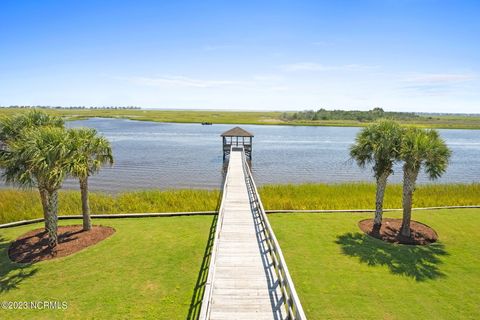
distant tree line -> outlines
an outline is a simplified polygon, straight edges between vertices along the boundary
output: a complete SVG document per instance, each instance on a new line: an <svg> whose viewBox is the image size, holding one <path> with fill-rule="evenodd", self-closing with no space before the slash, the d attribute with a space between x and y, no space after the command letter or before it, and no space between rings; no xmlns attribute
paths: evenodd
<svg viewBox="0 0 480 320"><path fill-rule="evenodd" d="M71 106L67 107L61 106L43 106L39 105L35 106L17 105L12 105L10 106L4 106L7 108L12 108L33 109L102 109L123 110L136 110L141 109L141 107L133 106L103 106L99 107L93 106Z"/></svg>
<svg viewBox="0 0 480 320"><path fill-rule="evenodd" d="M418 114L405 112L386 112L381 108L377 108L367 111L362 111L354 110L350 111L340 110L327 110L323 108L316 111L312 110L308 110L297 112L284 112L281 116L282 120L292 121L293 120L305 120L309 121L326 120L352 120L364 122L368 122L383 118L390 118L399 120L404 119L412 119L420 117Z"/></svg>

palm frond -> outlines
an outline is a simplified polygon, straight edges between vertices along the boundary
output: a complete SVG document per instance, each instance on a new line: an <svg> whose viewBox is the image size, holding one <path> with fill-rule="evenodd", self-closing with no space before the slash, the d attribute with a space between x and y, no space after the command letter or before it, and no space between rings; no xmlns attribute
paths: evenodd
<svg viewBox="0 0 480 320"><path fill-rule="evenodd" d="M106 138L98 134L95 129L87 128L77 128L68 130L68 136L70 149L69 174L78 178L84 178L97 173L104 165L113 165L114 160L110 143Z"/></svg>
<svg viewBox="0 0 480 320"><path fill-rule="evenodd" d="M401 158L405 163L405 167L407 170L418 171L423 166L425 167L425 171L430 179L437 179L445 172L448 165L451 152L444 141L436 130L428 130L417 128L408 128L404 136L402 143Z"/></svg>
<svg viewBox="0 0 480 320"><path fill-rule="evenodd" d="M350 155L357 163L360 167L364 167L368 164L373 164L373 170L376 178L383 174L385 171L392 172L393 163L398 160L400 153L401 138L403 130L397 122L390 120L383 119L366 127L359 132L355 139L355 143L350 148Z"/></svg>

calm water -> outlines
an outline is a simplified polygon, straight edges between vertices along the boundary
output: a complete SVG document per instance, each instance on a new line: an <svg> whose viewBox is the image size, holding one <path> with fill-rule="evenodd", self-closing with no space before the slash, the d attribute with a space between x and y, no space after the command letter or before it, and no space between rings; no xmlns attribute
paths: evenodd
<svg viewBox="0 0 480 320"><path fill-rule="evenodd" d="M199 124L177 124L108 119L91 119L67 123L72 127L86 126L95 128L112 142L116 162L113 168L107 168L91 179L91 189L112 192L128 189L176 188L217 188L221 185L222 169L222 148L220 134L234 126L224 125L203 126ZM348 149L360 128L331 127L257 126L253 125L241 125L256 136L253 141L253 168L257 184L276 183L326 182L362 181L374 181L370 169L361 170L349 158ZM470 130L439 130L453 152L450 165L446 174L437 182L480 182L480 131ZM390 181L401 182L401 169L397 167ZM418 178L421 184L429 181L423 174ZM74 182L67 182L66 187L78 187Z"/></svg>

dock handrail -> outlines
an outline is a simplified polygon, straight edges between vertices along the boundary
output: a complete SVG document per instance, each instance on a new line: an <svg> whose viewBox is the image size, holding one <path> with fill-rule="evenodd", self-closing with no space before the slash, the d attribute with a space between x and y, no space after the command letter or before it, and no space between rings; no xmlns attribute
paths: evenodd
<svg viewBox="0 0 480 320"><path fill-rule="evenodd" d="M215 272L215 265L216 257L218 249L218 240L220 233L221 227L223 223L224 211L224 205L227 192L228 180L230 170L227 170L223 185L222 191L222 195L221 204L218 213L217 222L212 251L209 263L209 267L207 279L205 283L205 288L200 311L199 316L199 320L207 320L209 316L211 308L211 302L213 287L213 283Z"/></svg>
<svg viewBox="0 0 480 320"><path fill-rule="evenodd" d="M245 177L248 186L251 186L253 199L257 206L262 224L266 233L266 238L268 246L269 247L275 271L277 275L284 299L286 308L289 315L289 319L303 320L307 319L288 269L286 262L277 239L269 222L263 206L263 204L258 194L258 190L254 181L252 172L244 153L242 153L243 168L245 172Z"/></svg>

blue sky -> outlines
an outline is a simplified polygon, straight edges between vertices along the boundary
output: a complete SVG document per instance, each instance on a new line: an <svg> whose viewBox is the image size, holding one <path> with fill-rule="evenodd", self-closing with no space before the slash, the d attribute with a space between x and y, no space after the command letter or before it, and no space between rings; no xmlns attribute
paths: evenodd
<svg viewBox="0 0 480 320"><path fill-rule="evenodd" d="M0 5L0 104L86 106L135 105L145 107L186 109L297 110L321 108L366 109L379 106L387 110L480 113L480 1L415 0L285 1L69 1L1 0Z"/></svg>

